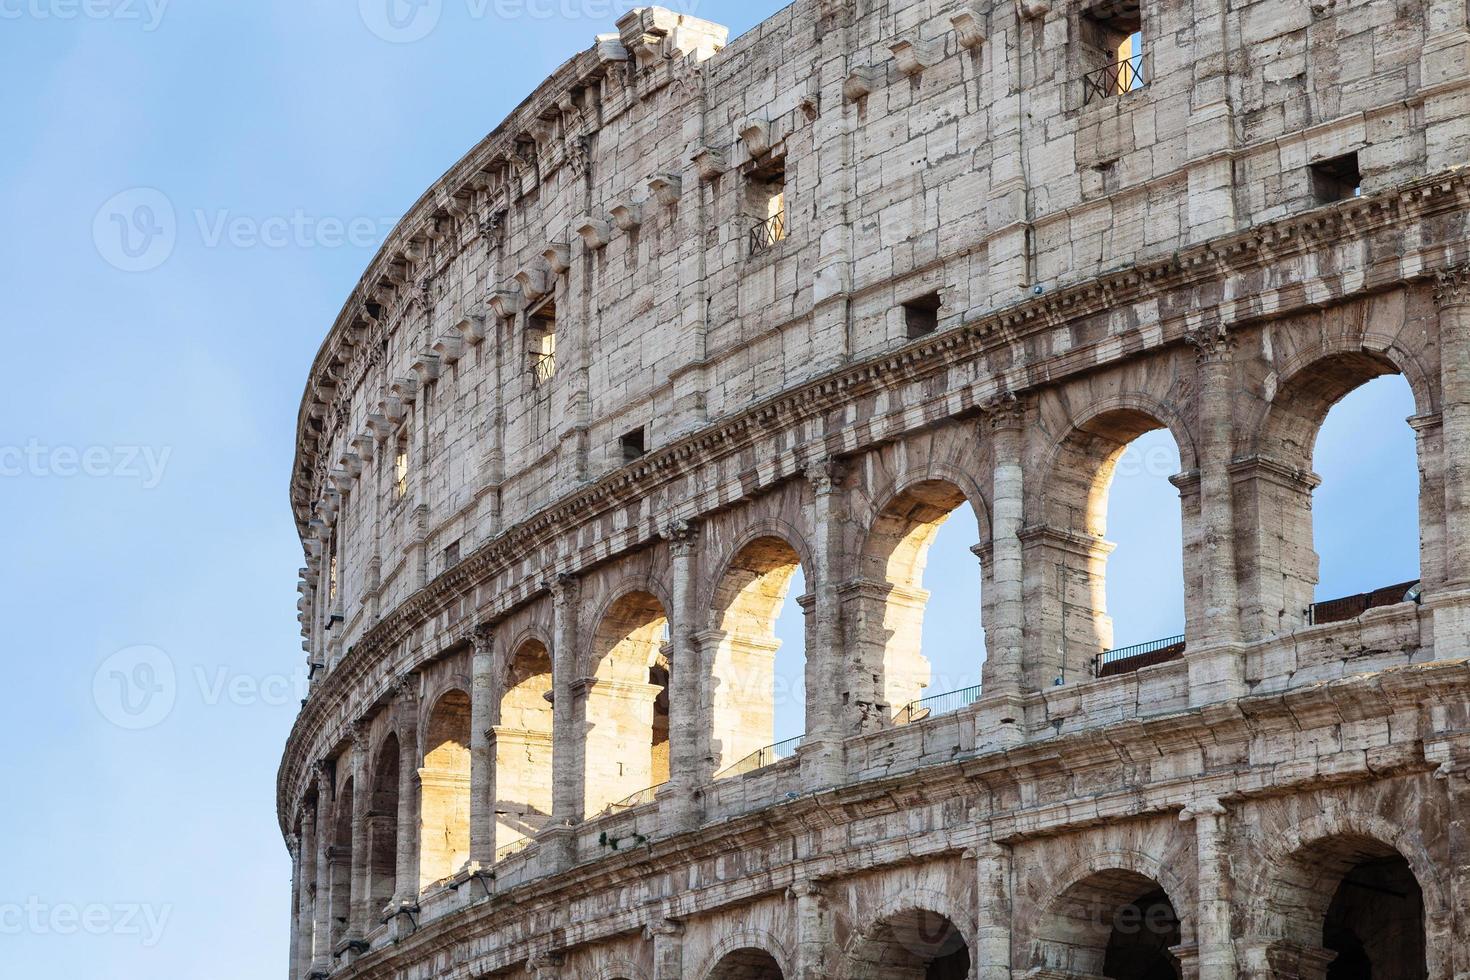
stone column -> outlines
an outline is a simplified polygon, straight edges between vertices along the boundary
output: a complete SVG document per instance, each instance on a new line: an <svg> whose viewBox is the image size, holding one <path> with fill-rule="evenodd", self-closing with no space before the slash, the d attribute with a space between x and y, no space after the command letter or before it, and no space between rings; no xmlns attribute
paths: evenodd
<svg viewBox="0 0 1470 980"><path fill-rule="evenodd" d="M418 847L420 836L418 815L420 763L417 730L418 699L417 678L410 676L400 683L396 710L398 714L397 729L400 749L394 903L399 906L416 904L419 893Z"/></svg>
<svg viewBox="0 0 1470 980"><path fill-rule="evenodd" d="M654 962L652 980L683 980L683 947L684 927L680 921L670 918L663 918L650 923L644 930L645 940L652 943Z"/></svg>
<svg viewBox="0 0 1470 980"><path fill-rule="evenodd" d="M1181 820L1195 823L1198 875L1197 936L1198 980L1235 980L1237 973L1231 926L1231 909L1229 891L1229 861L1224 842L1226 809L1217 799L1206 799L1192 804L1181 812Z"/></svg>
<svg viewBox="0 0 1470 980"><path fill-rule="evenodd" d="M701 652L696 637L700 627L698 606L698 526L689 522L677 522L666 533L672 560L672 605L669 707L670 775L665 822L671 830L682 831L694 829L701 820L699 795L712 776L708 769L710 723L704 711L704 686Z"/></svg>
<svg viewBox="0 0 1470 980"><path fill-rule="evenodd" d="M843 711L844 696L850 693L844 655L839 582L842 564L843 505L841 484L844 473L841 464L831 458L810 464L805 473L814 494L812 547L813 551L810 589L815 596L814 621L806 654L806 727L801 766L803 785L812 790L840 783L845 766L842 739L855 732L855 721Z"/></svg>
<svg viewBox="0 0 1470 980"><path fill-rule="evenodd" d="M1440 272L1436 292L1440 313L1441 405L1439 433L1443 464L1441 474L1444 489L1443 534L1445 574L1444 584L1438 595L1426 596L1426 604L1434 610L1435 647L1441 658L1462 653L1470 646L1470 266L1460 266Z"/></svg>
<svg viewBox="0 0 1470 980"><path fill-rule="evenodd" d="M479 624L472 630L471 732L470 857L470 865L487 868L493 865L496 847L495 799L492 730L497 722L497 695L495 681L495 628L489 624Z"/></svg>
<svg viewBox="0 0 1470 980"><path fill-rule="evenodd" d="M317 874L317 845L315 808L303 808L298 846L298 902L295 927L296 937L292 975L295 980L304 980L311 971L314 939L314 914Z"/></svg>
<svg viewBox="0 0 1470 980"><path fill-rule="evenodd" d="M349 921L345 936L350 941L361 941L368 931L368 888L371 845L368 823L368 813L372 796L368 760L369 741L366 726L359 724L353 726L351 759L354 787L351 820L351 843L349 899Z"/></svg>
<svg viewBox="0 0 1470 980"><path fill-rule="evenodd" d="M1021 532L1024 521L1023 445L1024 407L1014 394L998 395L988 406L987 419L993 455L991 541L973 549L980 560L990 566L981 570L989 592L984 596L987 658L983 667L981 706L977 712L977 748L1007 748L1024 739L1020 699L1024 688L1024 647L1025 597Z"/></svg>
<svg viewBox="0 0 1470 980"><path fill-rule="evenodd" d="M975 980L1012 980L1012 855L1009 846L988 842L968 853L977 863L978 928L976 935L976 948L972 953L972 961L975 965Z"/></svg>
<svg viewBox="0 0 1470 980"><path fill-rule="evenodd" d="M302 975L299 971L300 946L303 936L301 929L301 910L306 900L303 872L302 839L298 834L293 833L287 837L287 846L292 868L291 900L289 918L288 976L292 980L298 980Z"/></svg>
<svg viewBox="0 0 1470 980"><path fill-rule="evenodd" d="M577 632L580 609L580 585L572 575L561 575L547 584L552 596L554 608L553 647L553 730L552 815L541 835L550 868L569 867L574 857L575 839L571 829L582 820L585 802L585 762L582 749L584 733L579 714L578 681L580 653Z"/></svg>
<svg viewBox="0 0 1470 980"><path fill-rule="evenodd" d="M787 899L795 903L796 939L796 951L793 980L824 980L834 975L835 963L829 961L837 946L826 892L821 882L804 880L795 882L787 891Z"/></svg>
<svg viewBox="0 0 1470 980"><path fill-rule="evenodd" d="M1241 697L1245 692L1244 658L1241 648L1232 471L1234 395L1232 362L1234 341L1223 328L1193 332L1185 339L1197 351L1199 436L1198 454L1200 519L1203 531L1200 550L1203 614L1194 618L1200 635L1188 638L1191 705L1199 705Z"/></svg>
<svg viewBox="0 0 1470 980"><path fill-rule="evenodd" d="M313 931L314 935L310 975L327 976L331 971L332 955L330 933L330 917L331 868L329 855L331 832L333 821L333 798L335 794L335 768L329 761L318 764L318 794L316 820L316 847L315 851L316 887L313 908Z"/></svg>

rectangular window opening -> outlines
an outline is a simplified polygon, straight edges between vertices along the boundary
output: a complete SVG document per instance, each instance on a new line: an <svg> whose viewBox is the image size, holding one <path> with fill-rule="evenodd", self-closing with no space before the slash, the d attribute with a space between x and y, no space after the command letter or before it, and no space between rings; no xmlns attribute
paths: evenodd
<svg viewBox="0 0 1470 980"><path fill-rule="evenodd" d="M394 459L394 489L395 499L400 500L407 496L408 488L409 461L407 437L400 437L397 443Z"/></svg>
<svg viewBox="0 0 1470 980"><path fill-rule="evenodd" d="M1317 204L1326 204L1358 197L1361 193L1361 179L1357 153L1351 153L1311 165L1312 188Z"/></svg>
<svg viewBox="0 0 1470 980"><path fill-rule="evenodd" d="M624 462L630 462L643 456L647 453L646 436L646 431L644 427L640 427L620 437L620 446Z"/></svg>
<svg viewBox="0 0 1470 980"><path fill-rule="evenodd" d="M1139 0L1102 0L1085 11L1081 18L1080 29L1084 76L1084 104L1125 94L1146 86L1145 61L1145 41Z"/></svg>
<svg viewBox="0 0 1470 980"><path fill-rule="evenodd" d="M938 317L941 306L941 299L938 291L912 300L903 304L907 337L911 340L936 332L938 325Z"/></svg>
<svg viewBox="0 0 1470 980"><path fill-rule="evenodd" d="M745 212L751 221L750 252L753 256L768 249L787 238L786 182L785 160L779 159L753 169L746 175L746 197Z"/></svg>
<svg viewBox="0 0 1470 980"><path fill-rule="evenodd" d="M527 343L533 389L543 387L554 377L556 370L556 309L554 301L548 301L529 316Z"/></svg>
<svg viewBox="0 0 1470 980"><path fill-rule="evenodd" d="M460 559L460 541L456 540L445 548L443 553L444 559L444 565L446 569L451 568L459 563Z"/></svg>

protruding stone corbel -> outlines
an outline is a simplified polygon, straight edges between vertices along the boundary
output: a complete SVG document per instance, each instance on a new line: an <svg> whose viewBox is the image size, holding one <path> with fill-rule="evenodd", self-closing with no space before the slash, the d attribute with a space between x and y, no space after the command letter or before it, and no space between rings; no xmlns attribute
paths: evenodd
<svg viewBox="0 0 1470 980"><path fill-rule="evenodd" d="M524 300L520 287L515 284L507 284L490 293L487 301L494 314L503 319L509 319L515 317L523 308Z"/></svg>
<svg viewBox="0 0 1470 980"><path fill-rule="evenodd" d="M894 55L899 71L906 76L913 76L938 63L941 53L936 45L908 39L903 39L890 46L890 50Z"/></svg>
<svg viewBox="0 0 1470 980"><path fill-rule="evenodd" d="M550 292L552 287L547 269L537 265L533 265L516 273L514 277L527 301L534 301Z"/></svg>
<svg viewBox="0 0 1470 980"><path fill-rule="evenodd" d="M615 222L623 232L629 233L637 229L642 223L642 209L641 205L627 201L618 201L613 204L609 212Z"/></svg>
<svg viewBox="0 0 1470 980"><path fill-rule="evenodd" d="M568 271L571 264L570 245L565 242L554 241L547 244L541 253L554 275L561 275Z"/></svg>
<svg viewBox="0 0 1470 980"><path fill-rule="evenodd" d="M463 336L457 332L440 336L432 346L432 350L442 361L446 365L454 364L462 358L466 347Z"/></svg>
<svg viewBox="0 0 1470 980"><path fill-rule="evenodd" d="M416 400L419 390L419 382L413 378L402 377L391 382L388 387L388 394L405 405L411 404Z"/></svg>
<svg viewBox="0 0 1470 980"><path fill-rule="evenodd" d="M856 67L848 76L843 85L843 95L849 102L857 102L866 97L874 91L878 83L877 73L872 67Z"/></svg>
<svg viewBox="0 0 1470 980"><path fill-rule="evenodd" d="M615 63L625 63L630 56L619 35L611 34L597 36L594 52L599 62L605 65Z"/></svg>
<svg viewBox="0 0 1470 980"><path fill-rule="evenodd" d="M1017 0L1018 5L1021 16L1026 19L1038 19L1043 18L1050 13L1052 6L1051 0Z"/></svg>
<svg viewBox="0 0 1470 980"><path fill-rule="evenodd" d="M599 250L607 246L611 240L612 228L609 222L593 218L589 216L583 216L573 223L573 229L581 237L586 248L594 251Z"/></svg>
<svg viewBox="0 0 1470 980"><path fill-rule="evenodd" d="M355 451L349 451L343 453L339 459L339 464L342 473L346 474L347 480L345 487L342 483L337 483L338 490L345 494L351 490L351 481L356 479L361 473L363 469L363 460Z"/></svg>
<svg viewBox="0 0 1470 980"><path fill-rule="evenodd" d="M972 51L982 46L986 40L985 21L984 15L973 7L967 6L950 17L961 47Z"/></svg>
<svg viewBox="0 0 1470 980"><path fill-rule="evenodd" d="M691 158L702 180L711 181L722 175L729 166L724 154L717 150L707 147L701 147Z"/></svg>
<svg viewBox="0 0 1470 980"><path fill-rule="evenodd" d="M483 313L471 313L463 318L455 325L463 342L469 346L477 346L485 339L484 318Z"/></svg>
<svg viewBox="0 0 1470 980"><path fill-rule="evenodd" d="M442 362L441 356L431 350L423 350L417 355L409 367L416 374L420 384L427 384L439 378Z"/></svg>
<svg viewBox="0 0 1470 980"><path fill-rule="evenodd" d="M358 457L364 463L371 463L374 457L377 438L376 433L379 424L385 421L379 414L369 414L366 419L367 431L361 432L354 436L350 443Z"/></svg>
<svg viewBox="0 0 1470 980"><path fill-rule="evenodd" d="M750 156L756 158L761 156L770 150L772 141L769 123L764 120L749 118L739 124L737 128L738 136L744 143Z"/></svg>
<svg viewBox="0 0 1470 980"><path fill-rule="evenodd" d="M677 204L682 195L683 180L675 174L661 173L650 178L648 185L650 191L661 204L667 207Z"/></svg>

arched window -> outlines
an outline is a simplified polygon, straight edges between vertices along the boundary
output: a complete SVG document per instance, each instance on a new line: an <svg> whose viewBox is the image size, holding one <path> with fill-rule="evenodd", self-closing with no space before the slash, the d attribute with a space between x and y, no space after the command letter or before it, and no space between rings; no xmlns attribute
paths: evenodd
<svg viewBox="0 0 1470 980"><path fill-rule="evenodd" d="M669 780L668 680L669 674L667 614L659 600L648 592L631 592L614 601L594 633L595 674L587 681L584 697L585 809L590 817L611 806L642 801L633 799Z"/></svg>
<svg viewBox="0 0 1470 980"><path fill-rule="evenodd" d="M431 712L424 742L423 765L420 772L421 798L420 876L422 888L450 878L463 867L469 856L470 762L471 706L469 695L459 690L451 690L440 697Z"/></svg>
<svg viewBox="0 0 1470 980"><path fill-rule="evenodd" d="M790 544L777 536L763 536L744 545L731 559L714 591L713 630L702 638L702 645L713 651L710 684L711 751L717 776L733 776L792 755L805 726L804 642L791 642L795 635L805 636L805 617L794 599L804 585L798 554ZM777 735L778 718L784 731ZM783 635L777 636L780 617Z"/></svg>
<svg viewBox="0 0 1470 980"><path fill-rule="evenodd" d="M975 555L964 553L978 543L978 523L963 492L951 483L936 480L917 483L903 490L884 506L872 524L859 564L859 580L849 599L850 619L863 677L874 677L874 689L858 693L865 712L864 727L918 720L951 705L919 702L927 695L949 696L968 689L973 695L985 657L982 625L980 576ZM925 583L942 577L942 606L935 608ZM942 575L925 577L931 557L943 558ZM943 673L934 676L934 656L942 657ZM936 556L932 549L942 538L946 547Z"/></svg>
<svg viewBox="0 0 1470 980"><path fill-rule="evenodd" d="M1044 489L1043 522L1024 532L1031 653L1026 667L1031 684L1044 687L1127 671L1181 655L1184 609L1183 540L1180 491L1169 484L1179 473L1178 445L1160 420L1141 410L1116 408L1078 425L1062 440Z"/></svg>
<svg viewBox="0 0 1470 980"><path fill-rule="evenodd" d="M552 802L551 782L553 741L552 706L547 698L552 689L552 660L546 646L533 638L520 645L508 668L507 683L501 701L498 725L494 728L496 848L507 847L538 832L550 816Z"/></svg>
<svg viewBox="0 0 1470 980"><path fill-rule="evenodd" d="M396 735L389 735L379 750L373 776L373 794L368 815L369 855L368 879L369 911L375 921L378 914L392 902L397 894L397 850L400 771L400 746Z"/></svg>

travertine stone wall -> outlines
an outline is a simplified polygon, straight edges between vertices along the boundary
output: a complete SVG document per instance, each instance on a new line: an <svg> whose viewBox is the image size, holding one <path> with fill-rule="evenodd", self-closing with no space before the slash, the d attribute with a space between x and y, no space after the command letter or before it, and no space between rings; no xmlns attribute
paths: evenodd
<svg viewBox="0 0 1470 980"><path fill-rule="evenodd" d="M1181 978L1323 978L1333 957L1367 956L1375 975L1470 979L1470 744L1470 36L1464 0L975 0L800 0L744 36L669 9L636 9L566 63L416 203L353 291L311 368L302 406L291 495L306 554L299 608L313 685L281 762L277 806L293 859L291 976L618 978L1100 977L1163 964ZM1337 399L1381 374L1402 374L1415 394L1422 594L1340 623L1311 625L1317 575L1311 511L1315 433ZM1112 468L1130 440L1162 428L1179 447L1187 637L1181 657L1099 679L1094 663L1111 646L1105 517ZM935 689L921 645L926 552L939 525L965 508L976 518L987 658L978 701L945 714L903 709ZM805 585L806 734L794 755L771 752L773 620L799 568ZM1111 56L1099 40L1137 14L1144 84L1122 94L1089 86ZM1352 154L1361 186L1330 201L1322 168ZM1381 915L1354 898L1355 881L1379 888ZM753 232L780 205L785 237Z"/></svg>

